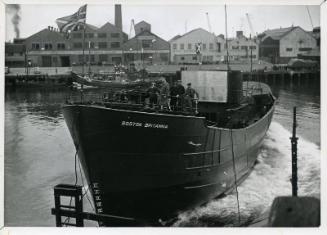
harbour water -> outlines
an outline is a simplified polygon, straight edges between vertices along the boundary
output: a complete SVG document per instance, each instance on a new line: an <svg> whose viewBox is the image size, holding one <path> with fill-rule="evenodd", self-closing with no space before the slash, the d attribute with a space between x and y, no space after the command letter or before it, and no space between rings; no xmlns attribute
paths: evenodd
<svg viewBox="0 0 327 235"><path fill-rule="evenodd" d="M61 112L61 106L71 91L67 89L55 90L23 89L6 90L5 97L5 226L55 226L55 218L50 213L50 209L54 207L53 186L59 183L75 184L75 149ZM291 195L291 185L290 181L291 171L291 147L290 140L292 124L292 107L297 106L298 113L299 159L299 195L308 195L320 198L320 88L316 86L302 88L298 87L275 87L273 90L278 99L274 118L258 157L258 161L249 177L238 187L240 207L241 225L248 225L265 213L276 196ZM180 214L178 219L173 226L238 226L238 217L237 204L235 192L232 193L218 200L213 200L206 205ZM86 210L93 211L88 200L84 200ZM78 184L83 183L77 162ZM88 91L89 93L99 94L98 90ZM89 223L89 227L96 224ZM79 91L73 91L78 95Z"/></svg>

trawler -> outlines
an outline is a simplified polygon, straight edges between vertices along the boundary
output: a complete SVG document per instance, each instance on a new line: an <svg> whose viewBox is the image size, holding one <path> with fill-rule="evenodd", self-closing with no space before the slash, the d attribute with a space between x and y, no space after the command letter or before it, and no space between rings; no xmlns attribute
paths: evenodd
<svg viewBox="0 0 327 235"><path fill-rule="evenodd" d="M193 101L193 107L186 109L182 107L167 109L159 105L149 106L145 89L128 89L122 92L125 98L117 97L116 92L109 92L97 101L67 101L63 108L64 117L72 137L89 186L92 194L97 213L133 218L152 223L172 218L182 211L201 205L231 189L244 180L254 166L261 145L273 117L275 99L267 85L257 82L242 81L241 71L203 71L182 71L181 80L183 85L190 83L199 95Z"/></svg>

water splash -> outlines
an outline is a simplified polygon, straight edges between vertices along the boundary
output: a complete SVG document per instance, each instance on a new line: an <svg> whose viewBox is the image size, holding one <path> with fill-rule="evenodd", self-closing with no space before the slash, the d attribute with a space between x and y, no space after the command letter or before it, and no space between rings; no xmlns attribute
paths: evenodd
<svg viewBox="0 0 327 235"><path fill-rule="evenodd" d="M238 222L236 194L234 192L221 199L216 199L211 201L206 205L180 214L178 220L173 226L245 226L251 223L264 214L268 212L274 198L278 196L291 195L291 144L290 139L291 133L280 124L273 121L264 141L258 157L258 164L255 165L254 169L247 179L238 187L241 219L241 225ZM317 145L299 137L298 146L298 180L299 196L309 196L320 197L320 149Z"/></svg>

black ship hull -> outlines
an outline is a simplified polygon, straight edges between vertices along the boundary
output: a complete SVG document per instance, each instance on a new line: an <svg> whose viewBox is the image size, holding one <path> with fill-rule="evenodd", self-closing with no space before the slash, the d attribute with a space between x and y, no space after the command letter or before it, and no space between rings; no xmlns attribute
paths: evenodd
<svg viewBox="0 0 327 235"><path fill-rule="evenodd" d="M235 173L239 183L249 172L253 166L257 157L259 148L269 127L273 116L274 106L272 100L272 105L254 122L243 128L232 129L206 126L205 117L174 115L107 108L103 106L77 104L64 106L63 110L65 119L73 139L89 185L91 187L97 213L101 213L134 218L152 223L162 219L170 218L179 212L204 203L222 194L235 186Z"/></svg>

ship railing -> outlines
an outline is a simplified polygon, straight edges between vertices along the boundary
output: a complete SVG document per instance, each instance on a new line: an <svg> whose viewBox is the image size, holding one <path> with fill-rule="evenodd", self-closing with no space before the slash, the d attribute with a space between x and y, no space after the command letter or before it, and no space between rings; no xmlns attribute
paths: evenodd
<svg viewBox="0 0 327 235"><path fill-rule="evenodd" d="M176 96L158 95L153 103L146 92L137 92L115 91L111 91L100 94L89 93L81 91L80 93L69 94L66 98L66 104L90 104L103 105L109 107L116 107L130 109L139 109L146 110L152 112L170 112L182 114L187 115L194 115L198 114L198 98L187 98L183 96ZM176 103L171 103L174 98Z"/></svg>
<svg viewBox="0 0 327 235"><path fill-rule="evenodd" d="M70 104L74 103L75 104L103 104L103 98L101 94L90 94L82 92L79 94L69 94L66 98L66 103Z"/></svg>

